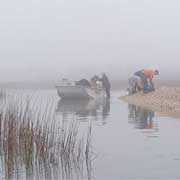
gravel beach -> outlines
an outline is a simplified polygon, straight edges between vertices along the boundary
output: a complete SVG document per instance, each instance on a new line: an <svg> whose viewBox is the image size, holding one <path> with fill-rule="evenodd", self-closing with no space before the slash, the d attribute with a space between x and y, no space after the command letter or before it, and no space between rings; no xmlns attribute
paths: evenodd
<svg viewBox="0 0 180 180"><path fill-rule="evenodd" d="M123 96L121 98L122 100L128 102L129 104L133 104L138 106L142 106L146 108L160 113L163 115L169 115L180 118L180 87L160 87L155 90L156 91L150 92L152 93L145 94L141 92L134 95L128 96L129 95Z"/></svg>

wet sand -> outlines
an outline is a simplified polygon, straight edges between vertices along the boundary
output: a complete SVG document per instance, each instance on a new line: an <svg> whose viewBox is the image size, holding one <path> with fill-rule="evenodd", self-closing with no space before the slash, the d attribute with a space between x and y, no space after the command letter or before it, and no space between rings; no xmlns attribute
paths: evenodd
<svg viewBox="0 0 180 180"><path fill-rule="evenodd" d="M159 113L160 115L167 116L165 115L169 116L170 115L177 118L180 118L180 87L158 87L156 90L156 91L146 94L145 94L141 92L134 95L128 96L129 95L123 96L121 98L122 100L128 102L129 104L133 104L139 106L141 106Z"/></svg>

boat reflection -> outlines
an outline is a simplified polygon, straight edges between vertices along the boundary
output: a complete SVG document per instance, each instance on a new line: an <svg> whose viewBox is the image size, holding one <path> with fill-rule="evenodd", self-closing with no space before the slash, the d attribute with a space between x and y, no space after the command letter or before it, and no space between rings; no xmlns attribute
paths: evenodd
<svg viewBox="0 0 180 180"><path fill-rule="evenodd" d="M110 112L110 101L106 99L102 99L98 100L92 99L94 100L60 100L58 104L56 112L57 112L57 114L62 116L63 118L63 120L67 120L73 116L75 115L79 120L84 121L88 120L89 119L99 121L101 120L103 125L107 124L106 123L107 117L109 116Z"/></svg>
<svg viewBox="0 0 180 180"><path fill-rule="evenodd" d="M155 113L153 111L142 108L142 107L129 104L128 107L129 112L128 117L129 123L134 124L136 129L147 130L146 132L153 132L158 130L157 125L153 119L154 119L155 115Z"/></svg>

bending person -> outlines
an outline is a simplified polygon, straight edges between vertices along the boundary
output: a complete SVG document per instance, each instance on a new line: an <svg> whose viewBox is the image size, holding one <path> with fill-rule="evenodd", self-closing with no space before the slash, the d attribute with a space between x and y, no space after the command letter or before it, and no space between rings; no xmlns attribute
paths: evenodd
<svg viewBox="0 0 180 180"><path fill-rule="evenodd" d="M138 71L133 75L135 75L141 78L142 84L144 89L148 84L149 82L151 87L153 90L154 88L154 86L153 79L155 75L159 75L159 71L158 70L154 70L145 69Z"/></svg>

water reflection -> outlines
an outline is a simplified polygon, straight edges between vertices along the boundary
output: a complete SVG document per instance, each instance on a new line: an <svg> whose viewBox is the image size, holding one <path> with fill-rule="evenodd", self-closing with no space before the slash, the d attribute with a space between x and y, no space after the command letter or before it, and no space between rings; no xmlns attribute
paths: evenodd
<svg viewBox="0 0 180 180"><path fill-rule="evenodd" d="M142 108L142 107L129 104L128 107L129 112L128 117L129 123L130 123L134 124L136 129L149 130L157 130L157 125L153 119L154 119L155 115L155 113L153 111Z"/></svg>
<svg viewBox="0 0 180 180"><path fill-rule="evenodd" d="M66 120L71 119L71 117L75 115L79 120L84 121L88 120L89 119L97 121L102 121L102 125L104 125L107 123L106 121L110 113L110 101L106 99L102 99L100 100L60 100L57 107L57 114L61 115L65 121Z"/></svg>

